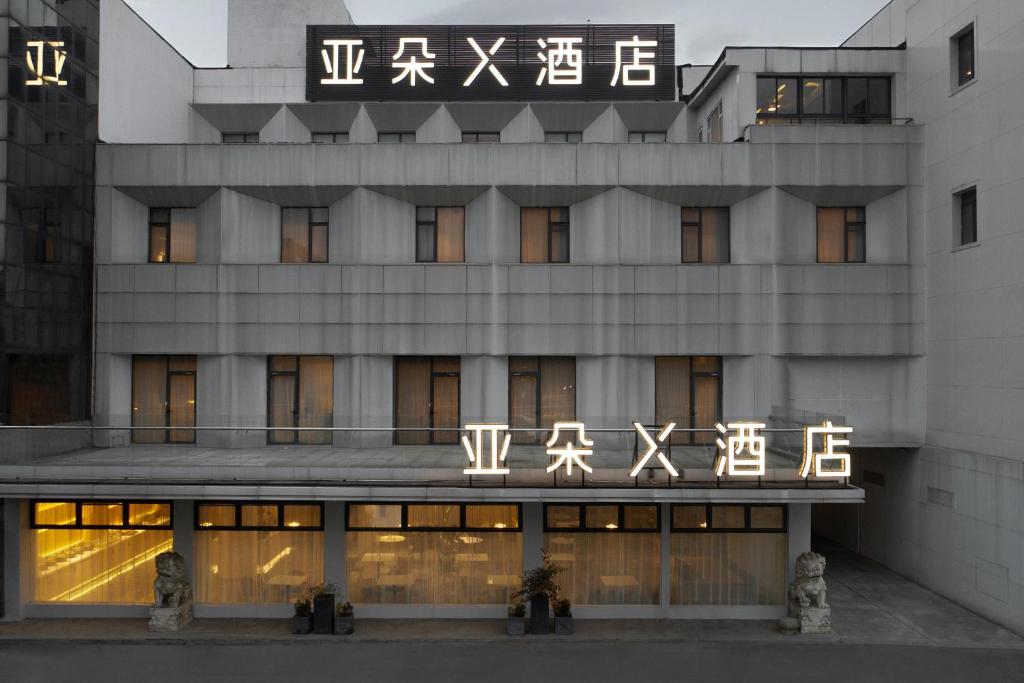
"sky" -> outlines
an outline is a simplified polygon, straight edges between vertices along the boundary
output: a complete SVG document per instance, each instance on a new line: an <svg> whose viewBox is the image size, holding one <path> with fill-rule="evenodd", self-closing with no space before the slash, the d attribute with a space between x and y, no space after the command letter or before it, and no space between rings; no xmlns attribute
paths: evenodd
<svg viewBox="0 0 1024 683"><path fill-rule="evenodd" d="M886 0L561 0L390 0L347 0L346 4L356 24L484 24L577 23L588 20L594 23L676 23L676 63L713 64L725 45L796 45L833 46L843 41L889 1ZM125 0L196 66L223 66L226 62L227 0Z"/></svg>

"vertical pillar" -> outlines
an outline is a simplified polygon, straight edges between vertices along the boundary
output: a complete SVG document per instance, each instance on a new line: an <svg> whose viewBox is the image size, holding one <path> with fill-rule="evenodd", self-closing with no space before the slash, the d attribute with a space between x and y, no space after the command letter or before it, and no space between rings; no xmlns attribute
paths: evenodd
<svg viewBox="0 0 1024 683"><path fill-rule="evenodd" d="M172 502L173 510L173 548L185 559L186 575L195 592L195 547L195 506L193 500L176 500Z"/></svg>
<svg viewBox="0 0 1024 683"><path fill-rule="evenodd" d="M807 503L788 505L788 563L787 572L788 582L792 582L795 577L795 566L796 558L802 553L811 549L811 504Z"/></svg>
<svg viewBox="0 0 1024 683"><path fill-rule="evenodd" d="M324 579L334 583L339 587L335 599L339 602L348 599L346 558L345 503L338 501L333 501L324 503Z"/></svg>
<svg viewBox="0 0 1024 683"><path fill-rule="evenodd" d="M31 565L27 557L23 557L23 536L27 536L27 523L23 523L23 513L27 511L27 502L14 499L0 500L0 533L2 533L2 556L0 556L0 572L2 572L2 596L0 596L0 621L18 621L24 617L22 607L22 585L31 585L22 574L22 566L28 569Z"/></svg>
<svg viewBox="0 0 1024 683"><path fill-rule="evenodd" d="M524 502L522 506L522 547L523 555L522 562L524 571L530 569L541 566L542 562L543 532L543 504L539 502Z"/></svg>
<svg viewBox="0 0 1024 683"><path fill-rule="evenodd" d="M660 534L661 571L660 586L660 607L665 617L671 604L671 504L663 502L660 506L661 529Z"/></svg>

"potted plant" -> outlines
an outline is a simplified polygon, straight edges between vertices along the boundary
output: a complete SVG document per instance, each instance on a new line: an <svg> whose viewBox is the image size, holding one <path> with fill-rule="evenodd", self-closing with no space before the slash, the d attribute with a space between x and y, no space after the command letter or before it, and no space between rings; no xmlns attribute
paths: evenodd
<svg viewBox="0 0 1024 683"><path fill-rule="evenodd" d="M335 611L335 593L337 589L336 585L330 582L323 582L310 588L310 594L312 598L313 614L313 632L319 634L329 634L333 632L333 622Z"/></svg>
<svg viewBox="0 0 1024 683"><path fill-rule="evenodd" d="M305 598L301 598L294 603L294 614L291 624L291 632L294 634L307 634L311 632L313 628L313 619L311 602Z"/></svg>
<svg viewBox="0 0 1024 683"><path fill-rule="evenodd" d="M348 635L353 633L354 629L354 608L347 600L337 605L334 623L334 633L340 635Z"/></svg>
<svg viewBox="0 0 1024 683"><path fill-rule="evenodd" d="M508 607L507 635L513 636L524 635L526 632L526 604L521 600L516 600Z"/></svg>
<svg viewBox="0 0 1024 683"><path fill-rule="evenodd" d="M555 633L558 635L569 635L574 633L574 625L571 612L571 602L567 599L560 599L554 602L553 607L555 626Z"/></svg>
<svg viewBox="0 0 1024 683"><path fill-rule="evenodd" d="M536 634L545 634L550 632L549 607L557 598L559 587L554 578L565 569L552 561L548 553L542 550L543 561L541 566L523 572L521 588L510 596L515 600L528 599L530 603L530 632Z"/></svg>

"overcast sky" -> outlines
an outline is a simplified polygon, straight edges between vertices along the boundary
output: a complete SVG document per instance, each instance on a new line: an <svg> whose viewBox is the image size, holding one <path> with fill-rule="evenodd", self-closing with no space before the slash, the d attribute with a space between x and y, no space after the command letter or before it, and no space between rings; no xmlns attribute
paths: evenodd
<svg viewBox="0 0 1024 683"><path fill-rule="evenodd" d="M386 0L346 0L355 24L439 23L444 24L484 23L577 23L587 20L597 23L675 23L677 39L676 58L677 63L712 63L725 45L837 45L886 4L886 0L562 0ZM126 0L131 6L197 66L223 66L226 62L226 0Z"/></svg>

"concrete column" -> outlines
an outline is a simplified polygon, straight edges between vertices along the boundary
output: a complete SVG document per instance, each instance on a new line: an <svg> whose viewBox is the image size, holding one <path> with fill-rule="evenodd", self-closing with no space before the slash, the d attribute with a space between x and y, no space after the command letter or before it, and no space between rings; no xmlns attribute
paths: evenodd
<svg viewBox="0 0 1024 683"><path fill-rule="evenodd" d="M527 502L522 505L523 565L523 571L541 566L542 562L543 532L543 504L539 502Z"/></svg>
<svg viewBox="0 0 1024 683"><path fill-rule="evenodd" d="M0 500L0 550L0 572L2 572L2 595L0 599L0 621L19 621L24 618L22 606L22 584L29 584L23 581L21 569L23 528L28 526L22 523L23 507L27 507L22 501L14 499Z"/></svg>
<svg viewBox="0 0 1024 683"><path fill-rule="evenodd" d="M662 610L667 611L671 604L671 503L663 503L660 505L661 521L660 541L661 549L661 560L660 597L659 603Z"/></svg>
<svg viewBox="0 0 1024 683"><path fill-rule="evenodd" d="M324 579L334 583L339 587L335 599L340 602L348 598L347 582L345 516L345 503L338 501L324 503Z"/></svg>
<svg viewBox="0 0 1024 683"><path fill-rule="evenodd" d="M802 553L811 550L811 528L812 508L811 504L789 504L788 509L788 563L787 572L788 582L792 582L795 577L794 571L796 558Z"/></svg>
<svg viewBox="0 0 1024 683"><path fill-rule="evenodd" d="M173 507L173 548L185 559L186 575L188 580L195 591L195 511L194 500L177 500L172 503Z"/></svg>

